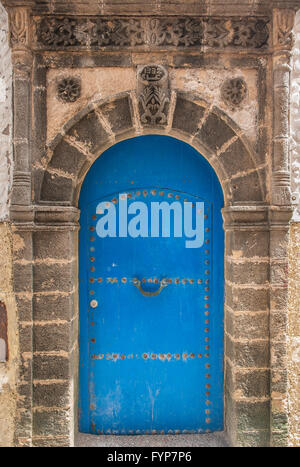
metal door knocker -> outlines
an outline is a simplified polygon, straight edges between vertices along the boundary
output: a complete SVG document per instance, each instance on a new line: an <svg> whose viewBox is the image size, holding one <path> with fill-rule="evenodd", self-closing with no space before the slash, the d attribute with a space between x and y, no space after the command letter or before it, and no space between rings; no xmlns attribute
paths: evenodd
<svg viewBox="0 0 300 467"><path fill-rule="evenodd" d="M136 286L143 296L151 297L158 296L161 292L168 284L166 279L162 279L160 282L160 288L153 292L143 290L141 286L141 281L136 278L134 278L133 281L134 286Z"/></svg>

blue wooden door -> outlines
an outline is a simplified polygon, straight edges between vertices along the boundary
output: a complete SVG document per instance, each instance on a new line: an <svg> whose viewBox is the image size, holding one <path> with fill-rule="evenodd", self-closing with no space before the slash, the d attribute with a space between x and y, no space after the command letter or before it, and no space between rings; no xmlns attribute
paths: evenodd
<svg viewBox="0 0 300 467"><path fill-rule="evenodd" d="M156 135L148 135L124 141L107 150L93 165L85 179L80 196L81 221L79 278L80 292L80 377L79 428L81 432L104 434L190 433L223 430L223 312L224 244L221 211L223 204L222 192L215 173L205 159L189 145L173 138ZM176 230L175 211L170 210L169 231L162 226L156 232L151 232L152 210L154 204L164 202L169 205L176 202L179 210L188 206L202 212L203 238L199 240L199 246L187 247L187 237ZM120 215L121 208L130 233L125 232ZM142 212L148 212L147 224L136 216ZM107 229L107 237L100 233L100 227ZM196 226L196 212L192 220Z"/></svg>

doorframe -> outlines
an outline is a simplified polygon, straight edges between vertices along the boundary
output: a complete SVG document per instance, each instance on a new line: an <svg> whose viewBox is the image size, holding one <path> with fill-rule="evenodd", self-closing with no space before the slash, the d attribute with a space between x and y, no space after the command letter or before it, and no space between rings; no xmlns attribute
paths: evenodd
<svg viewBox="0 0 300 467"><path fill-rule="evenodd" d="M93 160L83 149L84 163L73 178L61 176L61 170L56 176L51 166L52 157L75 125L80 125L91 112L104 115L107 108L119 109L114 116L109 116L106 124L117 129L110 138L95 149L94 159L116 142L143 134L159 134L173 136L193 146L207 159L216 172L223 189L225 204L223 211L225 238L225 391L225 430L234 446L260 446L282 444L286 438L287 412L285 401L287 392L286 336L285 332L287 309L287 253L289 224L293 207L269 204L264 188L264 171L239 128L220 109L212 108L200 98L187 93L173 92L166 128L143 128L136 110L134 92L120 94L89 105L71 119L48 147L46 168L35 170L36 204L26 207L13 203L11 211L14 239L24 246L14 254L14 289L19 312L19 340L21 359L21 378L18 384L20 413L16 434L16 445L46 445L73 446L77 420L78 362L78 277L77 237L79 212L77 206L81 184ZM255 170L251 169L240 179L229 174L209 147L209 143L186 128L186 107L192 108L196 119L201 106L208 110L207 117L212 111L220 126L227 125L236 135L251 165L255 164ZM246 283L250 270L253 277L258 277L258 283ZM118 111L127 115L121 128ZM257 174L257 187L253 183L253 173ZM48 199L51 192L60 199ZM64 151L64 162L71 155Z"/></svg>

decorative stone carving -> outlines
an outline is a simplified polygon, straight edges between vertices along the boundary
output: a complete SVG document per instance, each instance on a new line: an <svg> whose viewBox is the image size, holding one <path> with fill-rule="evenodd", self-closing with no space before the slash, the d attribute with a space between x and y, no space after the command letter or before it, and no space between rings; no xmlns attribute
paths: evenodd
<svg viewBox="0 0 300 467"><path fill-rule="evenodd" d="M283 10L276 9L274 12L274 46L282 48L292 48L294 40L293 34L293 30L295 13L293 10Z"/></svg>
<svg viewBox="0 0 300 467"><path fill-rule="evenodd" d="M10 10L9 19L10 17L10 36L11 44L13 48L19 48L19 47L23 48L27 46L29 41L29 34L28 15L28 11L24 8L17 8Z"/></svg>
<svg viewBox="0 0 300 467"><path fill-rule="evenodd" d="M165 125L167 121L169 103L168 82L168 77L167 70L158 65L148 65L141 68L138 73L139 110L142 124L155 125Z"/></svg>
<svg viewBox="0 0 300 467"><path fill-rule="evenodd" d="M133 47L140 46L165 47L182 47L186 48L204 46L219 48L223 47L260 48L268 45L269 32L267 24L268 20L248 17L243 20L232 18L225 19L201 17L161 17L157 18L141 17L112 17L108 18L100 17L81 17L77 18L61 17L45 17L37 20L36 29L37 45L43 48L50 49L76 47Z"/></svg>
<svg viewBox="0 0 300 467"><path fill-rule="evenodd" d="M291 103L291 117L290 121L291 141L291 160L292 176L291 185L293 194L292 201L299 204L298 205L294 212L294 220L300 221L300 206L299 202L300 194L300 11L296 14L295 29L295 36L296 40L293 52L293 63L291 79L291 93L290 97Z"/></svg>
<svg viewBox="0 0 300 467"><path fill-rule="evenodd" d="M241 78L234 78L225 81L221 89L221 93L222 97L226 104L233 107L239 106L244 100L246 96L247 92L247 86L245 81Z"/></svg>
<svg viewBox="0 0 300 467"><path fill-rule="evenodd" d="M233 45L245 48L259 48L266 44L268 40L268 30L266 26L266 22L263 20L258 20L252 21L247 18L240 21L233 21L233 30L234 32L232 42Z"/></svg>
<svg viewBox="0 0 300 467"><path fill-rule="evenodd" d="M65 78L58 82L57 87L58 96L62 101L67 103L74 102L80 97L81 91L81 83L79 79L74 77L67 77L69 78Z"/></svg>
<svg viewBox="0 0 300 467"><path fill-rule="evenodd" d="M290 206L292 199L290 184L291 180L290 171L290 144L289 121L290 105L289 101L290 87L291 57L291 49L293 42L293 36L292 31L294 23L295 13L293 10L285 9L273 9L273 38L274 44L273 67L273 76L274 90L273 99L274 103L273 142L273 167L272 200L274 205L285 206Z"/></svg>

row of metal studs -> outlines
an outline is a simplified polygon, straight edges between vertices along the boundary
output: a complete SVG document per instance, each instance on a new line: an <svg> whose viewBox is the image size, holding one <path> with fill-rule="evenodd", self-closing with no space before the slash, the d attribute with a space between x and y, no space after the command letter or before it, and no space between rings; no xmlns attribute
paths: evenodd
<svg viewBox="0 0 300 467"><path fill-rule="evenodd" d="M150 359L154 360L158 359L162 361L166 360L170 361L172 359L180 360L181 358L185 360L189 358L193 359L198 357L200 360L204 355L201 353L196 354L194 353L186 353L179 354L181 353L170 354L172 353L162 354L151 353L147 352L149 353L144 353L140 355L136 355L130 354L128 355L115 353L99 354L98 355L92 354L91 357L92 360L102 360L104 359L109 360L113 360L115 361L119 359L124 360L126 359L131 360L135 358L138 359L142 357L145 360ZM209 354L205 353L204 356L205 358L209 358ZM93 337L90 342L95 343L96 341ZM205 368L208 368L207 364Z"/></svg>
<svg viewBox="0 0 300 467"><path fill-rule="evenodd" d="M205 423L208 425L211 421L210 414L211 416L211 410L209 406L211 405L210 396L210 392L211 384L206 382L205 385L206 393L205 391L206 398L205 419ZM204 330L206 335L204 339L205 341L205 350L209 352L209 335L208 337L209 329L209 320L208 318L210 314L209 308L210 306L208 301L204 306L205 310L204 312L205 318L205 326ZM210 371L210 367L211 367L210 363L206 363L205 366L207 373L205 374L205 378L208 379L211 377ZM205 232L207 235L210 231L209 227L205 228ZM209 260L205 260L204 262L206 266L209 265ZM210 270L206 270L205 272L208 276L210 274ZM206 355L208 359L211 355L207 352ZM208 294L205 298L205 300L209 300ZM204 241L209 243L209 238ZM208 428L205 432L211 432ZM209 218L205 215L205 219ZM210 279L207 279L208 284ZM208 253L209 255L209 250Z"/></svg>

